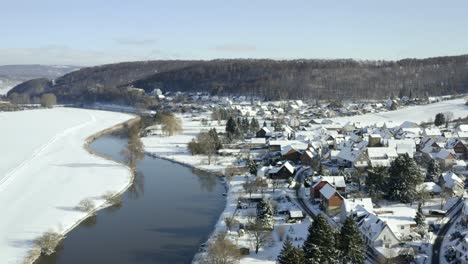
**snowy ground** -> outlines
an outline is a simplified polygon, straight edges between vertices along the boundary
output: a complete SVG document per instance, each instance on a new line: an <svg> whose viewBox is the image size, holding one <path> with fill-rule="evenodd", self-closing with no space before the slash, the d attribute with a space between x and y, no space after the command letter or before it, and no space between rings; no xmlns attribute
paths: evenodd
<svg viewBox="0 0 468 264"><path fill-rule="evenodd" d="M13 112L0 112L0 148L2 160L0 164L0 205L2 209L0 220L0 263L21 263L33 245L33 240L46 231L65 232L87 214L73 209L82 199L91 198L98 207L105 201L100 197L108 191L120 191L127 186L131 177L130 171L124 166L112 161L89 154L83 147L85 140L88 136L132 118L131 115L110 112L64 108L56 108Z"/></svg>
<svg viewBox="0 0 468 264"><path fill-rule="evenodd" d="M206 156L202 155L198 155L192 156L187 148L187 144L198 135L201 131L205 130L206 131L212 128L216 128L218 132L224 131L225 125L220 125L216 122L212 121L205 126L200 123L202 118L210 119L209 115L205 114L194 117L191 115L178 116L182 119L183 132L173 136L150 136L142 138L145 147L145 151L157 156L168 159L193 167L209 171L223 171L226 166L231 165L235 158L231 156L225 157L218 157L209 164Z"/></svg>
<svg viewBox="0 0 468 264"><path fill-rule="evenodd" d="M454 114L454 118L464 117L468 116L468 106L465 105L465 99L457 99L453 100L449 100L431 104L404 108L398 110L380 113L343 117L333 118L333 120L344 124L350 121L353 122L359 122L363 125L371 125L378 122L384 122L393 121L397 126L405 121L409 121L418 123L422 122L426 122L431 119L433 120L437 113L451 112Z"/></svg>

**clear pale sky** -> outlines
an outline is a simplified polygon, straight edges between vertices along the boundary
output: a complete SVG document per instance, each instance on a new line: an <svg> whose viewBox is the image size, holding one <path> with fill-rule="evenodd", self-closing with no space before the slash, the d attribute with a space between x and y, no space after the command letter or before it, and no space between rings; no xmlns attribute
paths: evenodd
<svg viewBox="0 0 468 264"><path fill-rule="evenodd" d="M0 0L0 64L58 64L91 65L123 61L159 59L265 58L282 59L307 58L343 58L392 60L410 57L415 58L464 54L468 53L468 1L402 0L381 1L371 0L315 1L211 0L171 1L137 0Z"/></svg>

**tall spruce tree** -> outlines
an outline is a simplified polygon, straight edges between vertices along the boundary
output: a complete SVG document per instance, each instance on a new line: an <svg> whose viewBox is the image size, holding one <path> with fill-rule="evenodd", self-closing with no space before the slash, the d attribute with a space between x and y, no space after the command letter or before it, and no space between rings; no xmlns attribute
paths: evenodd
<svg viewBox="0 0 468 264"><path fill-rule="evenodd" d="M414 219L418 227L422 227L426 225L425 221L425 217L422 210L422 206L421 203L419 203L415 218Z"/></svg>
<svg viewBox="0 0 468 264"><path fill-rule="evenodd" d="M302 250L293 246L291 240L287 238L283 244L283 247L276 261L280 264L304 264L304 256Z"/></svg>
<svg viewBox="0 0 468 264"><path fill-rule="evenodd" d="M438 113L438 115L437 113L435 117L434 124L435 126L439 126L443 125L446 121L445 115L442 113Z"/></svg>
<svg viewBox="0 0 468 264"><path fill-rule="evenodd" d="M438 162L436 160L432 159L429 163L427 168L426 177L426 181L432 181L437 182L441 173L440 167Z"/></svg>
<svg viewBox="0 0 468 264"><path fill-rule="evenodd" d="M257 220L258 222L261 226L262 227L266 229L272 229L273 227L273 210L271 205L264 197L257 205Z"/></svg>
<svg viewBox="0 0 468 264"><path fill-rule="evenodd" d="M331 227L327 221L322 215L318 215L309 228L309 233L307 238L303 246L304 255L305 259L305 263L338 263L338 253L335 247L336 246L334 233Z"/></svg>
<svg viewBox="0 0 468 264"><path fill-rule="evenodd" d="M249 128L250 130L250 132L254 133L258 131L259 129L259 124L257 120L257 119L254 118L256 117L253 117L250 122Z"/></svg>
<svg viewBox="0 0 468 264"><path fill-rule="evenodd" d="M423 177L419 168L415 161L408 156L408 154L404 154L396 158L391 164L389 171L389 176L387 185L388 189L387 198L391 200L398 201L405 203L413 202L417 198L418 193L417 190L417 186L423 182Z"/></svg>
<svg viewBox="0 0 468 264"><path fill-rule="evenodd" d="M359 231L355 221L352 216L346 217L346 219L340 233L339 248L341 252L342 263L364 264L365 259L365 253L366 247L362 238L360 231Z"/></svg>
<svg viewBox="0 0 468 264"><path fill-rule="evenodd" d="M241 130L243 133L247 133L249 130L249 122L247 118L248 117L246 117L242 119L241 123L240 127L241 125Z"/></svg>

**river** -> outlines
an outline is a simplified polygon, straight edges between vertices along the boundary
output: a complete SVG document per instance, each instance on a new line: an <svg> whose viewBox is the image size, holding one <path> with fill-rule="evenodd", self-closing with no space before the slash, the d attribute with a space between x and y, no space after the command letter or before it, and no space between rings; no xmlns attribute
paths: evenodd
<svg viewBox="0 0 468 264"><path fill-rule="evenodd" d="M146 155L137 165L138 172L135 180L135 184L124 193L121 206L107 208L98 212L97 215L86 220L69 233L56 253L47 257L41 257L36 263L43 264L89 264L94 263L98 264L110 263L114 264L179 263L190 263L193 257L198 251L200 244L204 243L214 228L215 224L225 205L225 199L222 195L225 191L219 178L175 163ZM91 143L90 147L97 152L118 161L122 160L120 153L127 141L126 137L115 135L106 135Z"/></svg>

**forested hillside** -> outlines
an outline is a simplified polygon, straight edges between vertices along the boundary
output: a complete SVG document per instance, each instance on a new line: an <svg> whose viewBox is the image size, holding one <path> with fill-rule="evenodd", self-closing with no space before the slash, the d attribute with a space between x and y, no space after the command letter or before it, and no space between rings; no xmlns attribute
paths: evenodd
<svg viewBox="0 0 468 264"><path fill-rule="evenodd" d="M29 90L16 88L12 91L32 94L38 91L54 92L60 100L72 101L79 100L91 100L119 101L125 87L130 85L150 91L157 88L167 91L202 91L218 95L253 95L268 99L298 98L303 99L374 99L405 95L412 96L438 95L468 92L468 55L457 56L422 59L408 59L397 61L316 60L259 60L247 59L200 61L163 61L129 62L86 68L67 74L51 83L41 82L36 83L45 87L29 87Z"/></svg>

